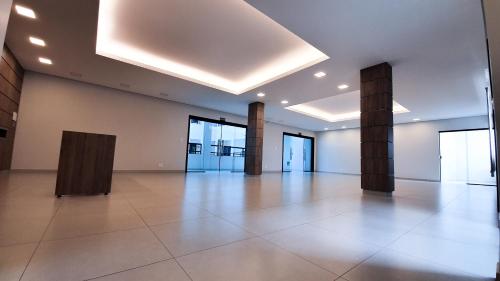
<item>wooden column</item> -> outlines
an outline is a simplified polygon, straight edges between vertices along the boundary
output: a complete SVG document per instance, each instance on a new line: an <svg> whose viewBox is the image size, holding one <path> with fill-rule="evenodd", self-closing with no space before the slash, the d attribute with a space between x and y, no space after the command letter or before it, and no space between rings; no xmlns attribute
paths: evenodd
<svg viewBox="0 0 500 281"><path fill-rule="evenodd" d="M363 190L383 192L390 193L394 191L394 171L393 148L393 112L392 67L387 63L383 63L361 70L361 186Z"/></svg>
<svg viewBox="0 0 500 281"><path fill-rule="evenodd" d="M249 175L258 175L262 174L262 164L263 142L264 120L264 104L260 102L255 102L250 104L249 103L248 114L248 118L246 138L245 170L245 173Z"/></svg>

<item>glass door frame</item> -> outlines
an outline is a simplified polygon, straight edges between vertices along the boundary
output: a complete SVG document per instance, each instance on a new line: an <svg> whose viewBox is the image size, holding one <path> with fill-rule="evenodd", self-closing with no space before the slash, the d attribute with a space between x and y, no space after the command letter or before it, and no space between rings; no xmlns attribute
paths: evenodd
<svg viewBox="0 0 500 281"><path fill-rule="evenodd" d="M285 132L283 132L282 143L282 150L281 148L282 153L281 164L281 169L282 173L285 172L292 172L290 171L285 171L283 166L284 154L284 148L285 136L297 137L300 138L307 139L311 140L311 164L310 171L303 171L306 172L314 172L315 164L315 137L305 136L301 134L302 133L296 134Z"/></svg>
<svg viewBox="0 0 500 281"><path fill-rule="evenodd" d="M243 128L247 131L247 125L236 123L226 121L221 118L220 120L203 117L198 116L194 115L189 115L188 117L187 136L186 140L185 161L185 173L189 173L188 168L189 148L190 126L192 118L193 119L195 119L199 121L208 122L222 125L226 125L231 126ZM245 147L246 149L246 144ZM219 169L220 171L220 166Z"/></svg>

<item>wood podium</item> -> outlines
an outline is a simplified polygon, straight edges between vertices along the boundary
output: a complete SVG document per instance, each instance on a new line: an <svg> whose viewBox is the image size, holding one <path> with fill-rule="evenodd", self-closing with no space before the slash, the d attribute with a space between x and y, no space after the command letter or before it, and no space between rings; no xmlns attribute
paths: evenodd
<svg viewBox="0 0 500 281"><path fill-rule="evenodd" d="M55 195L59 197L63 195L91 195L104 193L106 196L111 190L111 186L116 138L114 135L109 135L67 131L63 131L60 152Z"/></svg>

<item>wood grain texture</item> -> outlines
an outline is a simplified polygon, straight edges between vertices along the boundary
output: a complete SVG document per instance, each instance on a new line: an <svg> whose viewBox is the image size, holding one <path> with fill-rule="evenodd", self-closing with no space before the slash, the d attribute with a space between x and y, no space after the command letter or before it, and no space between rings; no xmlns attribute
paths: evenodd
<svg viewBox="0 0 500 281"><path fill-rule="evenodd" d="M55 195L88 195L104 193L106 194L111 191L111 186L116 138L116 136L110 135L96 134L79 132L63 131L60 154Z"/></svg>
<svg viewBox="0 0 500 281"><path fill-rule="evenodd" d="M361 187L365 190L384 192L389 193L394 191L394 170L393 125L393 98L392 75L392 67L387 63L384 63L361 70L361 97L360 101L361 115Z"/></svg>
<svg viewBox="0 0 500 281"><path fill-rule="evenodd" d="M23 79L24 75L24 70L7 46L4 45L0 61L0 129L6 131L6 137L0 137L0 170L5 170L10 169L11 165L14 140L16 130L16 123L13 119L13 114L18 112Z"/></svg>
<svg viewBox="0 0 500 281"><path fill-rule="evenodd" d="M264 124L264 104L260 102L256 102L249 104L248 113L248 118L246 138L245 168L245 173L249 175L258 175L262 174L262 163Z"/></svg>

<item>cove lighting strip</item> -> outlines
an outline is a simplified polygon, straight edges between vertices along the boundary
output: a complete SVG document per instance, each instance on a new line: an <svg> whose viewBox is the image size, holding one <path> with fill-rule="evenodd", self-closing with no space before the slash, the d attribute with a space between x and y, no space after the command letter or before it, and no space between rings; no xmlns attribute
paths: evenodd
<svg viewBox="0 0 500 281"><path fill-rule="evenodd" d="M115 12L120 0L100 0L96 48L96 54L131 64L179 78L238 95L318 63L329 58L328 56L312 46L306 43L302 47L281 56L275 60L252 72L242 79L237 81L231 80L166 57L162 57L151 53L127 43L116 40L113 36L113 30L121 24L115 21Z"/></svg>
<svg viewBox="0 0 500 281"><path fill-rule="evenodd" d="M336 122L352 120L360 119L361 112L359 111L348 112L336 114L333 114L317 108L310 106L301 104L286 107L286 109L309 116L315 118L330 122ZM395 101L393 101L393 113L396 114L405 113L409 112L409 110Z"/></svg>

